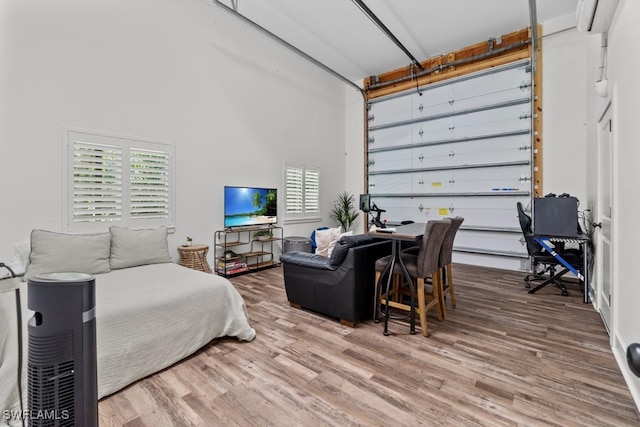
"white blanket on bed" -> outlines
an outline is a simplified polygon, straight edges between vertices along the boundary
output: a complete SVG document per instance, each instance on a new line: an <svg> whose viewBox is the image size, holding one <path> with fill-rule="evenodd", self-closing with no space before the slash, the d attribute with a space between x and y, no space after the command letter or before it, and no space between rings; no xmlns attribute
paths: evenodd
<svg viewBox="0 0 640 427"><path fill-rule="evenodd" d="M230 282L222 277L193 270L171 263L165 263L123 269L96 275L96 301L98 393L100 398L113 393L135 381L167 367L191 354L216 337L230 336L250 342L255 336L255 331L249 324L243 299ZM17 388L17 363L15 305L15 293L6 293L0 295L0 423L7 423L2 418L2 411L9 409L18 409ZM27 321L33 314L27 307L27 283L21 286L23 310L24 349L27 347ZM23 387L25 403L27 390L26 375L27 358L25 349L23 368Z"/></svg>

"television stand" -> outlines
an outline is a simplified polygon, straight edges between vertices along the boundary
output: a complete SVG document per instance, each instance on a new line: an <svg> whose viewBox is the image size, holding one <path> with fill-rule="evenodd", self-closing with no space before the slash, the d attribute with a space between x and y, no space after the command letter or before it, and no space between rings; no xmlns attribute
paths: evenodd
<svg viewBox="0 0 640 427"><path fill-rule="evenodd" d="M216 231L214 237L215 271L218 275L229 277L279 266L281 261L276 260L276 255L282 254L283 240L283 227L268 225L261 226L235 227ZM258 232L267 230L271 232L271 236L254 236Z"/></svg>

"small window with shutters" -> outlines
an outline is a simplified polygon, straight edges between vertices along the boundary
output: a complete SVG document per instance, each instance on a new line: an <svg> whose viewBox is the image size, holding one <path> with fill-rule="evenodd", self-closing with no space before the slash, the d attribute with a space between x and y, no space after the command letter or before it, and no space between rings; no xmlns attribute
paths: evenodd
<svg viewBox="0 0 640 427"><path fill-rule="evenodd" d="M284 168L285 208L284 222L291 222L317 220L321 219L320 198L320 168L306 165L285 162Z"/></svg>
<svg viewBox="0 0 640 427"><path fill-rule="evenodd" d="M68 130L65 145L65 166L66 176L64 212L66 231L79 231L104 230L112 225L127 227L149 227L161 225L173 226L173 218L173 144Z"/></svg>

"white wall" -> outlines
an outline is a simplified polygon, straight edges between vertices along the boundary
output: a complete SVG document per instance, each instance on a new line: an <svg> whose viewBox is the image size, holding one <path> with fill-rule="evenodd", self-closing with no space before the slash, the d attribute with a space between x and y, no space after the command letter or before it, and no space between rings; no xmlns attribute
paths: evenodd
<svg viewBox="0 0 640 427"><path fill-rule="evenodd" d="M586 76L584 72L587 51L585 39L575 28L575 13L543 22L542 60L543 102L543 194L553 193L557 194L568 193L578 198L581 202L581 211L586 205L587 182L586 163L586 97L585 86Z"/></svg>
<svg viewBox="0 0 640 427"><path fill-rule="evenodd" d="M365 105L363 96L353 88L347 87L345 91L346 128L345 139L345 158L346 178L345 187L347 191L354 195L357 209L359 206L359 195L367 192L365 185L365 171L364 167L366 156L365 149L363 144L365 127L364 114ZM358 209L359 215L357 221L353 227L354 232L360 233L365 231L365 225L368 221L368 214L363 213ZM362 86L360 81L355 83Z"/></svg>
<svg viewBox="0 0 640 427"><path fill-rule="evenodd" d="M593 213L597 212L597 137L596 124L607 103L612 102L614 126L614 196L613 299L614 315L611 332L614 353L636 402L640 408L640 381L627 368L625 352L628 345L640 341L640 290L637 273L633 267L638 253L637 249L640 224L636 218L640 208L640 175L637 164L640 157L640 129L637 124L640 107L640 46L637 42L637 24L640 20L640 3L634 0L621 0L608 36L608 58L609 98L602 98L595 92L594 85L599 80L601 43L600 35L578 33L574 28L545 38L543 44L544 60L544 170L544 192L569 192L578 196L582 203L581 208L591 208ZM544 24L544 34L572 26L575 16L570 15Z"/></svg>
<svg viewBox="0 0 640 427"><path fill-rule="evenodd" d="M174 142L176 157L176 230L169 243L173 249L188 236L212 246L214 231L223 226L223 185L282 187L282 166L285 159L321 166L325 223L334 196L345 188L345 121L344 84L213 6L206 0L3 0L0 10L0 60L2 70L0 89L0 260L11 260L14 242L27 237L32 228L62 231L62 132L63 126ZM285 235L308 235L318 223L285 226Z"/></svg>
<svg viewBox="0 0 640 427"><path fill-rule="evenodd" d="M640 106L640 46L637 41L638 23L640 19L640 3L635 0L621 0L609 33L608 44L607 73L612 90L614 155L614 204L613 208L614 232L614 251L613 276L615 293L613 307L614 311L613 326L613 346L618 362L630 388L638 407L640 407L640 380L627 369L625 352L628 345L640 341L640 282L635 264L638 256L638 238L640 234L640 222L637 218L640 207L640 173L638 167L640 156L640 127L638 126ZM589 139L589 153L595 157L597 152L597 139L594 126L593 133ZM590 123L596 123L600 111L592 111L589 118ZM589 47L598 51L599 43L592 43ZM591 89L592 99L596 102L596 96ZM597 63L590 63L590 68L597 67ZM597 52L589 57L598 58ZM595 198L595 187L591 197ZM592 87L593 81L586 85Z"/></svg>

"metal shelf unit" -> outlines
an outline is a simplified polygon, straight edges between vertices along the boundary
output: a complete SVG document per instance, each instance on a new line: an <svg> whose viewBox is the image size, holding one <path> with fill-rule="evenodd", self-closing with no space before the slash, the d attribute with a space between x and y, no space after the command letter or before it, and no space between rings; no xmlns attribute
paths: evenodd
<svg viewBox="0 0 640 427"><path fill-rule="evenodd" d="M280 266L278 255L282 253L283 241L283 231L282 227L269 225L271 226L258 226L230 228L216 231L214 237L215 259L215 270L218 275L228 277L268 268ZM263 230L271 230L272 236L263 240L252 236L254 233ZM237 252L231 248L239 249Z"/></svg>

